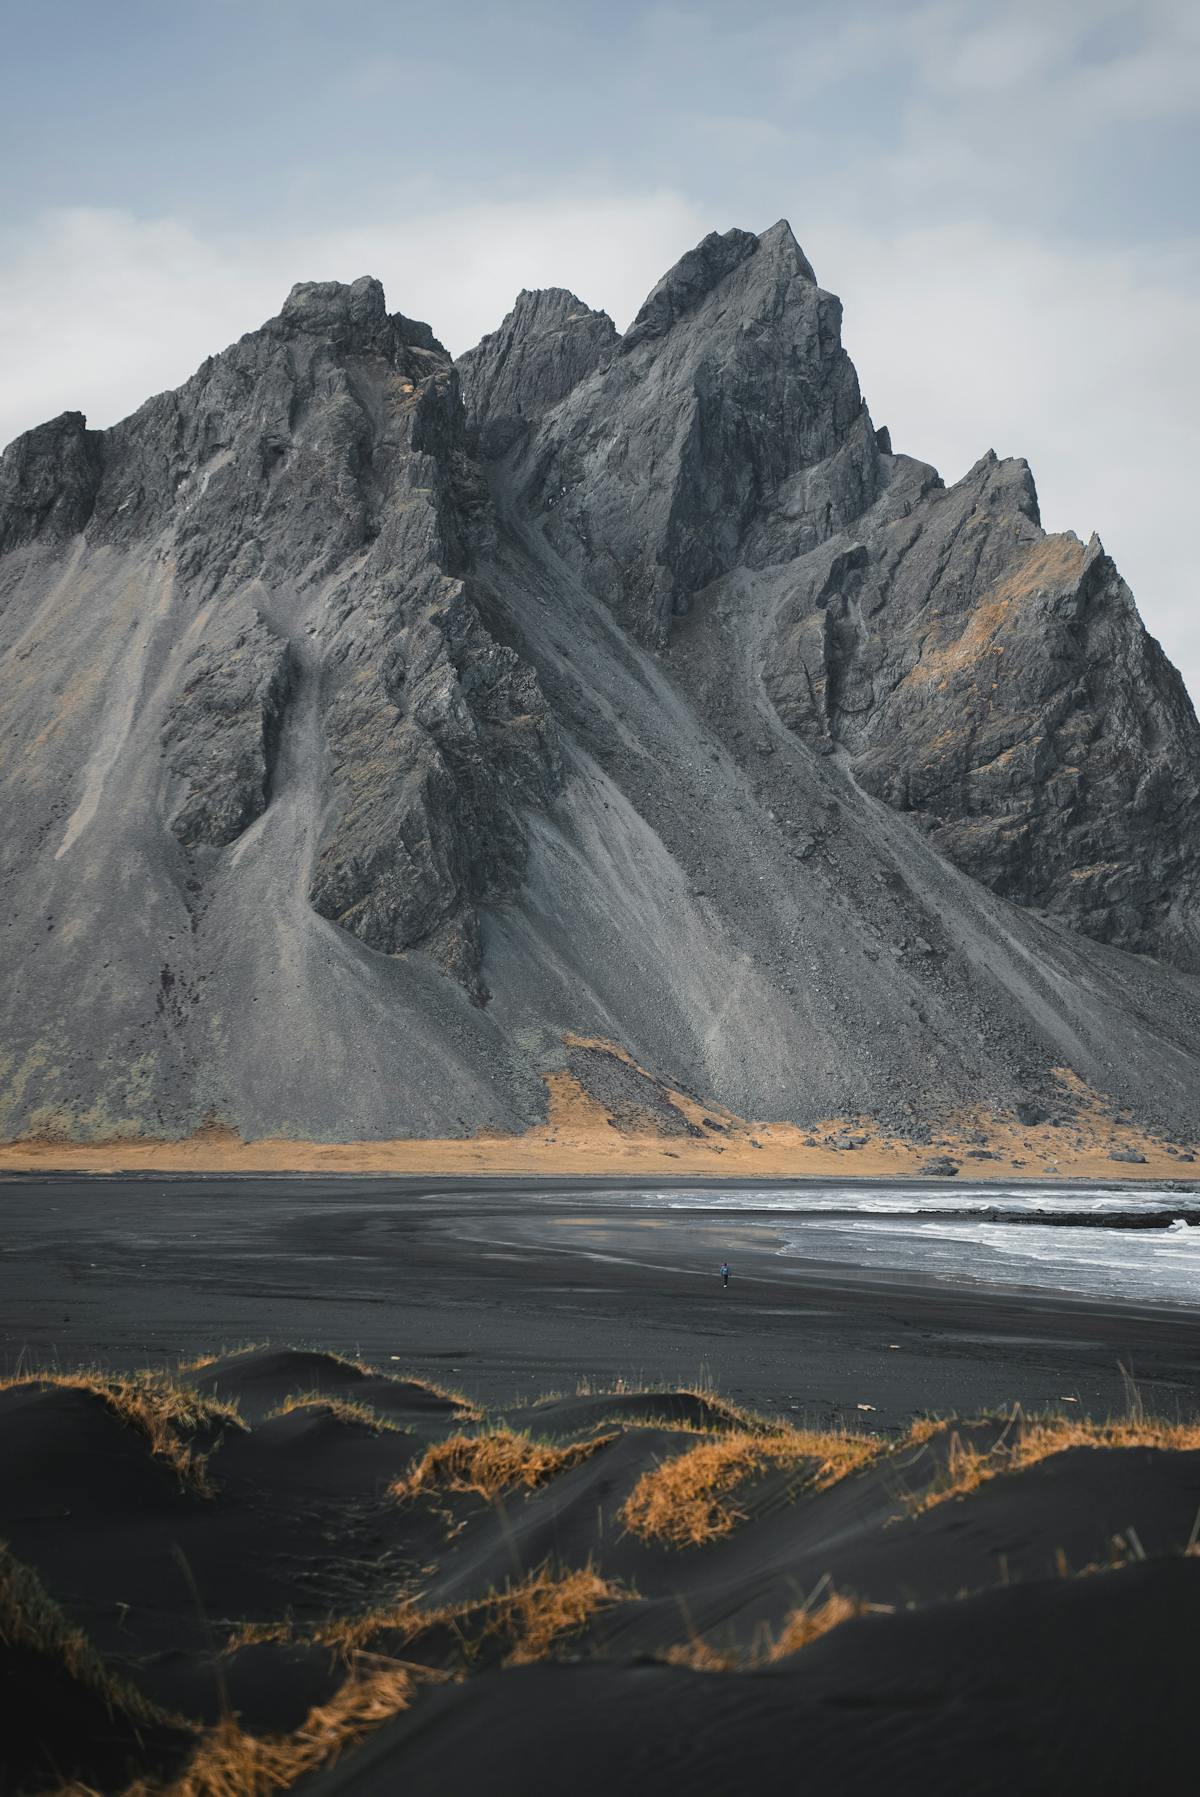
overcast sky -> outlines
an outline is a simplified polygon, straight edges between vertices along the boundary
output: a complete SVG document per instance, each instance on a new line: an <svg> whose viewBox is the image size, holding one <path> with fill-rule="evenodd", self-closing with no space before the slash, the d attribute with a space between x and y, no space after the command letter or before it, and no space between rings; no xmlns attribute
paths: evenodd
<svg viewBox="0 0 1200 1797"><path fill-rule="evenodd" d="M823 283L844 299L846 341L876 422L890 426L896 447L934 462L952 482L988 447L1032 462L1047 527L1099 533L1134 588L1144 617L1200 694L1200 607L1188 545L1195 508L1191 440L1200 409L1200 7L1192 0L819 0L657 5L638 0L421 0L0 0L5 56L0 82L0 441L69 406L105 426L276 311L294 280L380 275L393 308L427 320L455 353L497 324L520 286L565 284L625 325L655 278L706 231L789 219Z"/></svg>

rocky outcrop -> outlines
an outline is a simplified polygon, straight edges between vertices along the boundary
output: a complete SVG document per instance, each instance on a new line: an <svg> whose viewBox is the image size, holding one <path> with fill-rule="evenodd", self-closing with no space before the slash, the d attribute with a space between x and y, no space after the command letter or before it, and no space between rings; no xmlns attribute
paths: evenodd
<svg viewBox="0 0 1200 1797"><path fill-rule="evenodd" d="M739 563L746 534L759 513L772 506L787 483L840 455L855 470L832 482L811 514L811 539L821 541L874 496L876 447L852 365L840 342L841 302L821 289L786 222L759 236L739 231L711 236L679 263L648 298L615 357L574 388L518 448L517 484L523 505L596 596L651 644L666 641L672 616L685 613L703 586Z"/></svg>
<svg viewBox="0 0 1200 1797"><path fill-rule="evenodd" d="M592 310L566 289L523 290L500 327L457 360L470 429L477 434L481 454L488 460L504 452L536 420L565 397L586 376L609 357L620 339L608 314Z"/></svg>
<svg viewBox="0 0 1200 1797"><path fill-rule="evenodd" d="M653 290L615 354L548 408L530 385L528 411L543 420L509 452L514 487L553 545L596 595L651 642L662 644L700 590L730 570L789 567L788 589L771 626L762 677L782 719L811 741L848 749L863 785L915 819L949 859L1005 897L1055 914L1102 940L1200 967L1200 735L1183 686L1144 630L1126 588L1098 545L1044 537L1028 466L987 457L947 494L934 470L892 454L889 434L874 429L841 343L839 302L823 292L786 224L759 237L738 230L704 239Z"/></svg>
<svg viewBox="0 0 1200 1797"><path fill-rule="evenodd" d="M948 492L920 465L896 458L883 499L851 532L797 563L766 662L765 681L781 717L808 740L844 746L862 785L914 819L943 855L1003 896L1057 915L1102 940L1200 969L1200 726L1178 675L1143 627L1128 589L1098 541L1043 533L1028 465L988 455Z"/></svg>
<svg viewBox="0 0 1200 1797"><path fill-rule="evenodd" d="M271 776L291 683L289 651L256 619L250 625L199 646L186 666L183 684L166 714L161 735L175 789L165 805L171 830L185 848L222 848L233 842L264 811L269 800Z"/></svg>
<svg viewBox="0 0 1200 1797"><path fill-rule="evenodd" d="M167 825L189 852L225 849L266 810L287 701L303 668L319 688L334 795L310 884L315 909L377 950L393 955L428 940L475 997L482 997L475 903L500 896L520 878L524 855L520 807L546 801L559 779L553 726L531 668L483 627L468 586L477 542L487 536L489 499L467 456L458 376L428 326L388 313L379 281L353 282L295 286L279 316L205 364L181 390L159 396L109 433L88 432L76 413L19 439L5 456L5 541L58 540L85 527L90 541L116 550L149 539L210 618L164 705L160 735L168 769L162 800Z"/></svg>
<svg viewBox="0 0 1200 1797"><path fill-rule="evenodd" d="M1043 533L1029 469L989 456L952 488L873 425L841 339L841 309L784 225L709 236L663 277L624 336L565 289L522 294L501 327L454 365L428 327L389 310L378 281L302 283L272 319L108 431L69 413L12 444L0 464L0 904L6 920L0 1048L0 1133L183 1133L214 1117L246 1133L336 1138L520 1129L545 1115L544 1074L568 1067L604 1083L618 1127L721 1133L719 1117L658 1102L667 1087L748 1118L855 1119L935 1144L934 1119L973 1107L1066 1118L1061 1069L1159 1127L1195 1135L1200 1074L1198 727L1188 699L1099 543Z"/></svg>
<svg viewBox="0 0 1200 1797"><path fill-rule="evenodd" d="M65 541L85 527L91 515L102 474L101 434L88 431L83 413L67 412L17 438L0 457L0 553L37 540L53 543Z"/></svg>

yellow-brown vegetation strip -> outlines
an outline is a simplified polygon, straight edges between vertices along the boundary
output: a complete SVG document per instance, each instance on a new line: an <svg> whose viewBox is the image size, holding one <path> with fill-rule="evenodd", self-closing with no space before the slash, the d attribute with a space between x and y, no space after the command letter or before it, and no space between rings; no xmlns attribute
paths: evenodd
<svg viewBox="0 0 1200 1797"><path fill-rule="evenodd" d="M871 1136L853 1156L853 1178L921 1177L932 1148L968 1158L973 1148L989 1150L988 1178L1039 1181L1051 1169L1062 1179L1156 1181L1168 1177L1200 1182L1200 1142L1171 1142L1116 1115L1113 1103L1065 1067L1053 1070L1063 1092L1061 1120L1023 1126L1012 1112L938 1113L922 1118L934 1131L932 1143L894 1136L871 1117L830 1116L807 1125L740 1119L717 1106L703 1106L661 1081L654 1082L661 1096L692 1121L715 1115L726 1128L681 1138L614 1130L606 1109L567 1072L548 1073L548 1117L519 1136L485 1132L461 1138L310 1142L280 1138L246 1140L229 1129L210 1125L181 1140L165 1141L142 1135L83 1142L60 1135L35 1135L0 1144L0 1168L29 1171L315 1171L483 1176L636 1173L719 1173L725 1176L846 1178L851 1168L838 1142L849 1131ZM636 1065L619 1045L566 1037L565 1043L603 1049L632 1066ZM1139 1150L1145 1160L1113 1165L1112 1150L1119 1145Z"/></svg>
<svg viewBox="0 0 1200 1797"><path fill-rule="evenodd" d="M785 1425L766 1433L737 1428L661 1463L640 1477L619 1513L624 1526L634 1535L680 1547L698 1545L728 1534L747 1515L732 1496L746 1480L770 1467L815 1462L808 1482L816 1489L832 1484L882 1451L881 1439L857 1434L808 1430Z"/></svg>
<svg viewBox="0 0 1200 1797"><path fill-rule="evenodd" d="M352 1663L365 1652L386 1646L390 1653L402 1653L420 1637L440 1628L451 1632L469 1664L486 1641L500 1637L510 1643L506 1664L525 1664L544 1657L555 1643L578 1630L596 1610L620 1601L629 1594L618 1584L601 1577L590 1560L582 1569L556 1573L547 1564L481 1599L424 1608L416 1597L402 1597L393 1603L349 1617L333 1618L300 1636L290 1623L245 1624L227 1640L227 1653L266 1641L289 1642L301 1640L338 1651Z"/></svg>
<svg viewBox="0 0 1200 1797"><path fill-rule="evenodd" d="M917 1515L943 1502L969 1494L989 1479L1026 1469L1051 1456L1073 1448L1152 1448L1170 1451L1200 1450L1200 1422L1172 1422L1137 1415L1100 1422L1057 1415L1026 1418L1016 1411L1000 1438L986 1450L964 1441L957 1432L952 1433L945 1474L912 1502L912 1512Z"/></svg>
<svg viewBox="0 0 1200 1797"><path fill-rule="evenodd" d="M505 1428L476 1436L457 1435L430 1446L412 1469L389 1487L391 1495L401 1501L437 1491L474 1492L490 1500L507 1488L522 1487L531 1490L577 1465L616 1439L616 1432L560 1446Z"/></svg>
<svg viewBox="0 0 1200 1797"><path fill-rule="evenodd" d="M271 1344L266 1341L241 1342L235 1347L222 1347L219 1351L205 1352L187 1359L181 1359L177 1364L177 1373L192 1373L204 1370L222 1360L237 1358L268 1349Z"/></svg>
<svg viewBox="0 0 1200 1797"><path fill-rule="evenodd" d="M620 1417L619 1422L621 1430L655 1428L677 1433L713 1435L723 1431L741 1430L756 1434L773 1435L779 1432L781 1425L778 1417L756 1411L720 1394L711 1387L674 1385L653 1386L638 1384L620 1377L609 1383L600 1383L585 1375L577 1380L575 1394L578 1398L641 1397L649 1400L691 1397L706 1406L707 1414L699 1419L672 1413L666 1407L659 1413L648 1407L643 1415ZM534 1400L534 1408L562 1400L563 1392L549 1392Z"/></svg>
<svg viewBox="0 0 1200 1797"><path fill-rule="evenodd" d="M771 1644L767 1657L769 1663L775 1663L795 1653L840 1625L881 1606L869 1606L860 1600L844 1596L834 1591L816 1608L804 1606L792 1610L786 1618L779 1635Z"/></svg>
<svg viewBox="0 0 1200 1797"><path fill-rule="evenodd" d="M390 1383L414 1386L451 1405L459 1414L456 1420L465 1422L482 1420L484 1413L481 1407L462 1391L414 1374L383 1369L360 1358L350 1358L335 1352L326 1351L329 1358L358 1372L367 1377L385 1380Z"/></svg>
<svg viewBox="0 0 1200 1797"><path fill-rule="evenodd" d="M373 1670L357 1668L327 1703L314 1707L298 1729L289 1735L256 1736L245 1732L231 1716L223 1719L206 1734L181 1772L167 1784L141 1779L127 1787L122 1797L265 1797L293 1786L299 1779L335 1762L344 1750L409 1706L422 1679L435 1679L438 1675L392 1663Z"/></svg>
<svg viewBox="0 0 1200 1797"><path fill-rule="evenodd" d="M397 1424L367 1404L326 1394L319 1391L292 1394L268 1414L269 1420L307 1409L323 1410L339 1422L364 1426L376 1433L405 1433Z"/></svg>
<svg viewBox="0 0 1200 1797"><path fill-rule="evenodd" d="M165 1724L187 1731L194 1725L165 1712L132 1685L110 1670L84 1633L68 1619L32 1569L14 1557L5 1543L0 1542L0 1642L10 1647L21 1647L59 1662L72 1678L99 1695L111 1713L119 1711L136 1723L147 1725Z"/></svg>
<svg viewBox="0 0 1200 1797"><path fill-rule="evenodd" d="M0 1391L19 1387L76 1390L98 1396L122 1422L138 1430L146 1439L152 1453L168 1462L183 1483L204 1494L210 1492L205 1455L197 1455L187 1439L198 1430L217 1426L247 1429L235 1403L205 1395L173 1382L167 1374L150 1369L125 1375L102 1373L86 1369L68 1372L40 1371L0 1378Z"/></svg>
<svg viewBox="0 0 1200 1797"><path fill-rule="evenodd" d="M661 1657L664 1663L706 1672L726 1672L748 1670L775 1663L795 1653L848 1620L891 1607L874 1605L832 1591L819 1605L808 1604L794 1609L787 1615L778 1635L767 1634L748 1654L732 1649L721 1649L699 1636L667 1650Z"/></svg>
<svg viewBox="0 0 1200 1797"><path fill-rule="evenodd" d="M545 1658L555 1644L577 1632L595 1612L621 1600L626 1594L617 1583L602 1578L590 1562L584 1568L556 1575L547 1566L485 1600L483 1638L499 1635L509 1638L513 1644L506 1658L506 1665L529 1664Z"/></svg>

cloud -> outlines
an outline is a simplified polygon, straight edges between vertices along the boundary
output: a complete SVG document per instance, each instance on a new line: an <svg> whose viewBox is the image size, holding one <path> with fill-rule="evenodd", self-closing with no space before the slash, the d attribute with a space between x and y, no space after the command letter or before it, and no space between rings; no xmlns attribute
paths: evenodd
<svg viewBox="0 0 1200 1797"><path fill-rule="evenodd" d="M1080 246L1054 246L966 225L901 230L888 236L830 225L806 244L820 277L840 293L845 306L844 334L875 421L890 425L896 447L935 464L950 482L990 447L1003 455L1023 455L1032 463L1046 528L1098 534L1133 588L1144 618L1200 696L1200 623L1184 529L1193 509L1192 422L1200 411L1200 362L1185 347L1200 341L1200 253L1141 257Z"/></svg>
<svg viewBox="0 0 1200 1797"><path fill-rule="evenodd" d="M0 239L0 443L63 409L82 409L95 427L110 425L155 392L182 382L206 356L276 314L294 281L379 275L392 308L426 320L456 354L497 325L522 286L570 285L589 303L611 307L619 324L629 321L657 276L708 228L696 207L676 193L576 193L378 218L370 222L247 240L201 235L177 219L141 220L124 211L77 208L46 212L28 229Z"/></svg>
<svg viewBox="0 0 1200 1797"><path fill-rule="evenodd" d="M1093 247L1058 244L981 225L848 224L836 196L796 222L819 274L845 301L845 338L876 421L890 425L896 446L933 463L954 480L987 448L1029 457L1048 527L1099 532L1136 592L1144 617L1200 695L1200 630L1185 532L1192 511L1190 422L1200 411L1200 369L1186 347L1200 340L1200 255L1164 251L1138 259ZM497 324L521 286L566 285L625 325L659 275L717 221L678 191L613 191L593 182L590 190L343 223L335 228L241 240L205 236L178 220L139 220L125 212L76 209L44 214L0 255L0 440L68 407L85 411L94 425L109 425L154 392L184 381L202 359L276 312L294 280L380 275L393 308L425 319L456 353ZM770 217L740 220L762 229Z"/></svg>

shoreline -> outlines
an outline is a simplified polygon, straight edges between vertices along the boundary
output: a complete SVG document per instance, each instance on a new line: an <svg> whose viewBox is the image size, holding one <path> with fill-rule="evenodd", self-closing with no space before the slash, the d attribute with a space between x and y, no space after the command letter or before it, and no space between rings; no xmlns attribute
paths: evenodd
<svg viewBox="0 0 1200 1797"><path fill-rule="evenodd" d="M12 1166L0 1160L0 1187L61 1180L90 1185L200 1181L226 1184L253 1183L322 1182L349 1187L364 1183L386 1185L402 1194L475 1196L499 1191L544 1196L645 1190L648 1183L668 1191L703 1190L741 1192L757 1191L822 1190L834 1186L854 1191L926 1191L933 1187L946 1191L1005 1193L1021 1185L1051 1192L1091 1191L1136 1196L1148 1186L1189 1194L1200 1187L1200 1172L1179 1171L1162 1178L1156 1173L1082 1176L1015 1174L1004 1177L978 1176L967 1170L953 1177L931 1175L903 1177L849 1173L745 1176L679 1172L562 1174L510 1172L458 1174L335 1169L175 1168L92 1169L79 1167Z"/></svg>
<svg viewBox="0 0 1200 1797"><path fill-rule="evenodd" d="M1019 1402L1030 1413L1067 1399L1098 1418L1124 1409L1128 1367L1153 1411L1194 1410L1200 1349L1196 1312L1184 1304L1093 1296L776 1254L777 1213L631 1206L610 1181L477 1183L296 1178L171 1181L168 1200L144 1179L105 1179L103 1203L86 1175L57 1181L10 1177L4 1197L6 1236L0 1259L0 1358L5 1364L161 1366L247 1342L322 1343L355 1359L460 1385L492 1409L580 1383L713 1384L736 1400L842 1424L901 1429L917 1413L971 1415ZM715 1271L725 1257L734 1264L733 1285L724 1293Z"/></svg>

